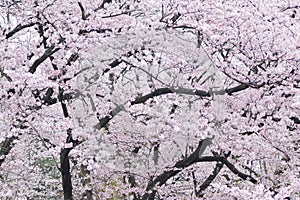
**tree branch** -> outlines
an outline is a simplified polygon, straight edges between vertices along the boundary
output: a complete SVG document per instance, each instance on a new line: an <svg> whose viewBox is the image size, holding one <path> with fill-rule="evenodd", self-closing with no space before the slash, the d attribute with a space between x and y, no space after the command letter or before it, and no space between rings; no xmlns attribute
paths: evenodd
<svg viewBox="0 0 300 200"><path fill-rule="evenodd" d="M12 136L14 137L7 138L2 142L0 152L0 167L5 160L5 156L9 154L9 153L13 147L13 143L16 138L17 137Z"/></svg>
<svg viewBox="0 0 300 200"><path fill-rule="evenodd" d="M201 140L196 150L189 156L186 158L179 161L174 165L175 169L172 169L165 171L154 179L149 181L148 185L147 186L146 191L142 198L142 200L154 200L154 199L156 192L155 187L156 185L161 186L165 184L170 178L174 176L180 172L184 169L195 163L202 162L218 162L223 164L221 165L226 165L232 172L244 180L248 180L255 185L258 181L254 178L250 176L239 171L233 164L228 161L226 157L217 155L215 156L211 156L199 157L199 152L201 145ZM216 171L220 171L221 167L222 166L218 166L218 168L214 170L216 174L210 177L211 180L207 180L202 187L204 190L207 186L205 185L207 184L214 179L212 177L217 175Z"/></svg>
<svg viewBox="0 0 300 200"><path fill-rule="evenodd" d="M78 2L78 4L80 8L82 15L82 19L85 20L88 18L89 14L87 14L86 15L85 10L81 2Z"/></svg>
<svg viewBox="0 0 300 200"><path fill-rule="evenodd" d="M100 29L90 29L86 30L88 29L83 29L79 30L79 33L77 34L82 35L88 33L94 32L99 33L112 32L112 29L102 29L98 28Z"/></svg>
<svg viewBox="0 0 300 200"><path fill-rule="evenodd" d="M110 111L109 115L106 116L100 119L99 118L99 123L93 127L99 130L107 125L110 120L120 112L124 109L123 108L122 106L117 106L111 111Z"/></svg>
<svg viewBox="0 0 300 200"><path fill-rule="evenodd" d="M28 23L30 24L22 25L20 24L16 26L13 30L6 34L6 39L7 39L11 37L15 34L23 29L34 26L36 23Z"/></svg>
<svg viewBox="0 0 300 200"><path fill-rule="evenodd" d="M217 176L223 167L225 165L222 163L217 163L214 169L212 174L210 174L204 182L200 185L199 190L196 190L196 188L195 188L196 196L198 197L202 197L202 193L212 182Z"/></svg>
<svg viewBox="0 0 300 200"><path fill-rule="evenodd" d="M170 88L160 88L150 93L140 97L138 97L134 100L129 103L132 105L144 103L148 100L153 98L159 96L172 93L179 94L193 95L201 97L210 97L213 95L221 95L226 94L231 95L238 92L242 91L248 88L249 88L249 86L245 84L240 84L240 85L230 88L224 90L210 91L199 90L183 88L182 87L176 88L172 87ZM117 106L116 108L111 111L108 115L100 119L98 124L93 127L100 130L103 127L116 115L123 110L121 106Z"/></svg>
<svg viewBox="0 0 300 200"><path fill-rule="evenodd" d="M36 70L39 65L52 55L59 50L61 49L59 48L55 48L55 46L53 45L47 49L42 56L35 61L32 65L29 70L29 72L33 74L33 72L34 74Z"/></svg>
<svg viewBox="0 0 300 200"><path fill-rule="evenodd" d="M231 88L225 89L225 93L229 94L227 95L232 95L234 93L242 91L250 87L249 86L248 84L243 84L245 83L241 84L235 87Z"/></svg>
<svg viewBox="0 0 300 200"><path fill-rule="evenodd" d="M62 177L63 192L64 194L64 200L72 200L72 185L70 169L70 165L69 154L71 150L70 148L65 148L61 150L60 155L60 166Z"/></svg>
<svg viewBox="0 0 300 200"><path fill-rule="evenodd" d="M119 16L129 14L133 12L131 11L125 11L127 12L123 12L116 14L109 15L105 16L102 16L103 19L108 18L118 17Z"/></svg>
<svg viewBox="0 0 300 200"><path fill-rule="evenodd" d="M1 143L0 152L0 167L5 160L5 156L9 154L14 145L14 140L18 138L14 136L13 137L7 138ZM52 105L58 102L57 99L58 98L51 98L52 93L53 95L53 90L52 88L48 88L46 94L43 99L43 105L47 104L48 105ZM62 101L71 99L72 98L76 97L76 95L70 94L62 94L58 99ZM43 138L43 141L48 143L49 144L53 147L55 146L50 142L50 140L46 138ZM28 127L21 126L17 128L19 128L24 129ZM40 107L34 107L38 109L42 108L40 106L38 106ZM78 141L75 141L77 146L79 143Z"/></svg>
<svg viewBox="0 0 300 200"><path fill-rule="evenodd" d="M91 15L90 13L86 13L84 8L81 2L78 2L78 4L80 8L82 16L82 17L83 20L87 20L90 15ZM95 9L94 8L94 12L100 11L99 10L104 8L105 3L110 3L113 1L111 0L104 0L100 6Z"/></svg>
<svg viewBox="0 0 300 200"><path fill-rule="evenodd" d="M72 130L70 127L67 131L67 134L66 143L72 143L72 147L70 148L65 148L61 149L60 156L60 166L62 178L62 183L64 196L64 200L71 200L73 199L72 186L72 178L70 164L69 154L72 149L77 146L82 142L78 140L74 140L72 136ZM69 114L67 107L62 98L64 91L60 86L59 88L59 94L58 98L61 103L62 108L64 115L65 119L66 118L70 117Z"/></svg>

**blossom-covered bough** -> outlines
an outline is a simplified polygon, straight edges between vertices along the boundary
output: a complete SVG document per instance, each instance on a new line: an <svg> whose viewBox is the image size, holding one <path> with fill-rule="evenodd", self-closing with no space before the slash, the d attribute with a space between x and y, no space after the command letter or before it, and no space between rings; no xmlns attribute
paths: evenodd
<svg viewBox="0 0 300 200"><path fill-rule="evenodd" d="M300 78L300 6L298 1L225 1L134 1L113 0L93 1L1 1L0 6L0 110L0 196L6 198L43 199L47 198L82 199L193 199L202 197L208 199L288 199L299 198L300 192L299 170Z"/></svg>

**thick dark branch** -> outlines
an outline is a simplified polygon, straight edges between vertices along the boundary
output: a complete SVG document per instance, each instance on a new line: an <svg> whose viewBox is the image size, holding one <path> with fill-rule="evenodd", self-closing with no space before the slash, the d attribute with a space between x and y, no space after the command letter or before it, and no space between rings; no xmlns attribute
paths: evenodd
<svg viewBox="0 0 300 200"><path fill-rule="evenodd" d="M180 88L160 88L150 93L140 97L138 97L133 101L130 102L131 105L140 104L140 103L144 103L148 100L161 95L169 94L173 93L178 94L193 95L201 97L210 97L213 95L222 95L226 93L229 95L242 91L250 87L245 84L241 84L241 85L223 90L215 91L209 91L190 89L184 88L178 87ZM95 126L96 129L100 129L106 125L113 117L123 110L121 106L117 106L114 110L111 111L109 115L99 119L99 123Z"/></svg>
<svg viewBox="0 0 300 200"><path fill-rule="evenodd" d="M196 195L197 197L201 197L202 192L208 187L217 176L223 167L225 165L222 163L217 163L212 174L208 176L206 180L200 185L199 190L196 191Z"/></svg>
<svg viewBox="0 0 300 200"><path fill-rule="evenodd" d="M196 179L195 181L194 179L195 186L195 190L197 198L198 197L204 197L201 195L203 195L202 193L211 183L217 176L223 167L224 165L224 163L222 163L218 162L215 167L212 174L210 174L207 178L201 185L199 188L199 190L196 189ZM230 152L226 154L225 153L225 158L228 158L231 152ZM220 156L216 153L212 153L216 156ZM195 179L195 177L193 173L193 178Z"/></svg>
<svg viewBox="0 0 300 200"><path fill-rule="evenodd" d="M69 115L69 114L66 103L64 101L62 98L64 95L64 91L63 89L59 87L59 96L58 96L60 103L61 101L61 105L63 112L65 118L71 117ZM73 144L72 147L73 148L77 146L82 143L82 142L78 140L74 140L72 136L72 130L70 127L67 131L67 134L68 136L66 140L66 143L71 143Z"/></svg>
<svg viewBox="0 0 300 200"><path fill-rule="evenodd" d="M70 165L69 154L71 150L72 149L68 149L64 148L66 149L62 149L60 153L60 169L62 176L62 181L64 197L64 200L71 200L73 199L72 194L72 185L70 169Z"/></svg>
<svg viewBox="0 0 300 200"><path fill-rule="evenodd" d="M80 96L80 92L62 93L59 94L58 97L53 97L54 92L53 88L47 88L46 91L45 96L44 94L41 98L40 95L41 91L37 90L35 90L36 95L37 94L35 98L42 100L42 104L47 106L55 104L62 101L70 100L76 98Z"/></svg>
<svg viewBox="0 0 300 200"><path fill-rule="evenodd" d="M120 112L124 109L120 106L117 106L116 108L111 111L110 111L109 115L106 116L100 119L99 118L99 123L93 128L99 129L99 130L107 125L110 120Z"/></svg>
<svg viewBox="0 0 300 200"><path fill-rule="evenodd" d="M289 6L282 9L280 10L283 12L290 9L299 9L300 7L300 5L296 5L294 6Z"/></svg>
<svg viewBox="0 0 300 200"><path fill-rule="evenodd" d="M181 25L177 26L170 26L171 28L178 29L196 29L196 28L191 26L185 25Z"/></svg>
<svg viewBox="0 0 300 200"><path fill-rule="evenodd" d="M58 101L54 99L53 100L52 96L54 92L53 88L48 88L45 95L44 94L43 101L44 106L45 104L49 105L54 104Z"/></svg>
<svg viewBox="0 0 300 200"><path fill-rule="evenodd" d="M69 58L67 62L67 65L70 65L74 62L79 58L79 54L77 53L73 53Z"/></svg>
<svg viewBox="0 0 300 200"><path fill-rule="evenodd" d="M248 88L249 88L249 86L245 84L242 84L235 87L226 89L224 90L208 91L192 89L182 88L181 87L177 88L160 88L148 94L137 98L133 101L132 100L131 105L142 103L146 102L147 100L155 97L158 96L171 93L180 94L193 95L201 97L209 97L213 95L222 95L226 93L229 95L242 91Z"/></svg>
<svg viewBox="0 0 300 200"><path fill-rule="evenodd" d="M99 33L112 32L112 29L87 29L89 30L85 29L80 29L78 34L81 35L93 32Z"/></svg>
<svg viewBox="0 0 300 200"><path fill-rule="evenodd" d="M12 78L5 73L3 69L0 68L0 74L1 76L6 78L9 82L12 82Z"/></svg>
<svg viewBox="0 0 300 200"><path fill-rule="evenodd" d="M82 17L83 20L87 20L90 15L91 15L90 13L86 13L84 8L81 2L78 2L78 4L80 8L82 16ZM95 9L94 8L94 12L100 11L99 10L104 8L105 3L110 3L113 1L111 0L104 0L100 6Z"/></svg>
<svg viewBox="0 0 300 200"><path fill-rule="evenodd" d="M249 135L247 136L257 133L254 131L247 131L239 133L241 135Z"/></svg>
<svg viewBox="0 0 300 200"><path fill-rule="evenodd" d="M44 54L33 63L29 70L29 72L33 74L36 70L38 66L48 58L53 55L53 54L59 50L61 49L59 48L55 48L55 46L53 45L47 49Z"/></svg>
<svg viewBox="0 0 300 200"><path fill-rule="evenodd" d="M147 184L146 192L142 199L145 200L155 199L154 198L156 192L155 187L156 185L161 186L165 184L169 179L177 174L184 169L195 163L202 162L218 162L223 164L221 165L226 165L232 172L244 180L248 180L254 184L256 184L258 181L252 177L239 171L233 164L228 161L226 157L222 156L211 156L199 157L199 152L201 145L200 141L199 144L197 148L191 155L184 159L179 161L174 165L175 169L171 169L164 172L158 176L154 179L149 181L148 186ZM202 188L206 187L204 184ZM151 191L153 192L148 192Z"/></svg>
<svg viewBox="0 0 300 200"><path fill-rule="evenodd" d="M117 66L122 63L122 60L116 59L114 61L109 64L109 65L111 68L115 68Z"/></svg>
<svg viewBox="0 0 300 200"><path fill-rule="evenodd" d="M1 166L5 159L5 156L9 154L9 153L13 147L13 143L16 138L17 137L9 137L11 138L7 138L2 142L0 152L0 166Z"/></svg>
<svg viewBox="0 0 300 200"><path fill-rule="evenodd" d="M61 103L62 108L64 116L64 117L68 118L66 117L69 117L69 115L67 107L64 101L63 99L62 101L63 92L64 92L62 88L60 86L59 88L59 97L58 95L59 100Z"/></svg>
<svg viewBox="0 0 300 200"><path fill-rule="evenodd" d="M64 196L64 200L71 200L73 199L72 188L72 178L70 164L69 154L72 149L81 143L80 141L76 140L73 139L72 134L72 130L70 127L67 131L67 135L66 143L72 143L72 147L70 148L63 148L60 153L60 169L62 177L62 183ZM64 115L65 119L69 117L69 115L66 104L65 103L62 99L62 98L64 91L63 89L59 87L59 94L58 98L61 103L62 108Z"/></svg>
<svg viewBox="0 0 300 200"><path fill-rule="evenodd" d="M241 84L237 86L232 88L225 89L225 93L229 94L227 95L232 95L234 93L242 91L250 87L249 86L248 84Z"/></svg>
<svg viewBox="0 0 300 200"><path fill-rule="evenodd" d="M200 141L196 150L189 156L177 162L174 167L177 168L185 168L189 166L195 162L199 157L199 152L202 144L201 141Z"/></svg>
<svg viewBox="0 0 300 200"><path fill-rule="evenodd" d="M11 136L13 137L5 138L5 140L1 143L0 144L0 167L5 160L5 156L8 155L11 150L14 146L15 145L14 141L18 139L18 136ZM19 123L19 125L13 125L14 128L23 129L27 129L28 127L25 123L26 120L21 120L21 119L17 117L16 119ZM27 116L22 116L25 117Z"/></svg>
<svg viewBox="0 0 300 200"><path fill-rule="evenodd" d="M298 117L294 117L294 116L290 118L295 124L300 124L300 119Z"/></svg>
<svg viewBox="0 0 300 200"><path fill-rule="evenodd" d="M218 158L220 159L220 163L221 162L227 166L232 172L244 180L247 180L254 184L256 184L258 181L254 178L251 176L241 172L242 171L240 171L231 163L225 158L223 157Z"/></svg>
<svg viewBox="0 0 300 200"><path fill-rule="evenodd" d="M192 161L192 163L201 162L220 162L224 164L235 174L244 180L248 180L254 184L256 184L258 181L252 177L239 171L233 164L228 161L226 157L218 156L204 156L206 157L201 157L196 159Z"/></svg>
<svg viewBox="0 0 300 200"><path fill-rule="evenodd" d="M103 0L102 4L97 8L94 10L96 12L101 9L103 9L105 4L108 3L112 3L112 0Z"/></svg>
<svg viewBox="0 0 300 200"><path fill-rule="evenodd" d="M34 26L36 24L34 23L28 23L30 24L22 25L20 24L16 26L13 30L6 34L6 39L7 39L11 37L15 34L23 29Z"/></svg>
<svg viewBox="0 0 300 200"><path fill-rule="evenodd" d="M48 144L53 148L55 148L57 146L51 142L48 138L40 138L45 144L47 143ZM44 146L48 147L46 145Z"/></svg>
<svg viewBox="0 0 300 200"><path fill-rule="evenodd" d="M172 93L182 94L195 95L203 97L209 97L210 95L210 93L205 91L199 90L186 89L182 88L177 89L171 88L159 88L161 89L157 89L151 93L148 94L137 98L133 101L132 100L131 105L143 103L147 101L149 99L162 95Z"/></svg>
<svg viewBox="0 0 300 200"><path fill-rule="evenodd" d="M87 14L86 15L85 10L81 2L78 2L78 4L80 8L82 15L82 19L85 20L88 18L89 14Z"/></svg>
<svg viewBox="0 0 300 200"><path fill-rule="evenodd" d="M135 55L133 54L137 52L139 51L135 50L135 52L129 51L124 54L118 59L113 60L110 64L109 63L110 68L106 68L103 72L104 73L108 73L106 72L110 71L111 68L115 68L116 67L124 61L124 60L121 59L122 56L131 57L129 56ZM144 49L142 46L142 50Z"/></svg>

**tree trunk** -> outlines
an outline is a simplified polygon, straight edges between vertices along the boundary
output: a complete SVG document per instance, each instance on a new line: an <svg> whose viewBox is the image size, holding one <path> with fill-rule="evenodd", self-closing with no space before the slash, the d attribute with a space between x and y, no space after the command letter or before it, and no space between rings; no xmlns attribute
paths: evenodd
<svg viewBox="0 0 300 200"><path fill-rule="evenodd" d="M60 153L60 165L62 177L62 181L64 197L64 200L71 200L73 199L72 194L72 184L71 180L70 165L69 156L70 149L62 149Z"/></svg>

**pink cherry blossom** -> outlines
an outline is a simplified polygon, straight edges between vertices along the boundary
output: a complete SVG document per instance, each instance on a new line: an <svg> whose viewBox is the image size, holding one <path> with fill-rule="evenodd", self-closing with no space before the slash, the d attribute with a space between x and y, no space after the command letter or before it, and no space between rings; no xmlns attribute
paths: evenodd
<svg viewBox="0 0 300 200"><path fill-rule="evenodd" d="M0 6L0 180L0 196L6 199L139 199L299 199L299 141L300 112L299 108L300 68L300 9L298 1L261 0L245 1L176 0L168 1L107 0L99 1L1 1ZM203 146L207 138L213 138L211 145Z"/></svg>

